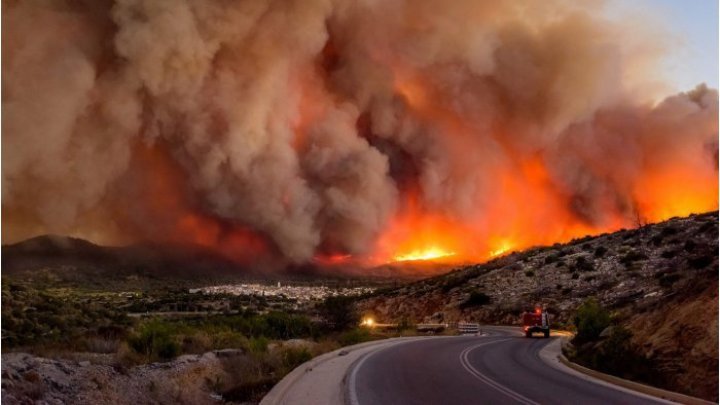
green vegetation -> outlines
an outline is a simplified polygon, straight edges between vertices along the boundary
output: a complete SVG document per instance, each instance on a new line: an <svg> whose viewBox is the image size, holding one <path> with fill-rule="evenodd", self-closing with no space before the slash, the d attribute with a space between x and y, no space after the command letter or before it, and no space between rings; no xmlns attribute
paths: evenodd
<svg viewBox="0 0 720 405"><path fill-rule="evenodd" d="M354 301L353 297L336 296L334 297L328 297L323 303L318 306L318 312L323 321L323 325L326 330L335 332L345 330L359 323L359 315L355 309Z"/></svg>
<svg viewBox="0 0 720 405"><path fill-rule="evenodd" d="M2 283L2 349L30 346L40 344L70 347L77 350L87 350L86 343L95 338L113 338L122 336L131 323L130 319L123 313L111 307L103 305L86 298L78 297L64 290L39 290L27 285L11 283Z"/></svg>
<svg viewBox="0 0 720 405"><path fill-rule="evenodd" d="M157 320L146 323L141 326L136 334L131 335L128 340L130 347L136 352L149 358L170 359L178 355L180 348L169 326Z"/></svg>
<svg viewBox="0 0 720 405"><path fill-rule="evenodd" d="M603 308L594 298L590 298L581 304L577 310L573 320L575 326L577 331L575 338L573 339L573 343L580 344L598 339L603 330L610 326L611 319L609 311Z"/></svg>
<svg viewBox="0 0 720 405"><path fill-rule="evenodd" d="M577 332L571 348L565 351L566 356L571 360L597 370L625 378L657 385L663 385L662 378L653 361L642 355L639 347L632 342L632 333L626 328L617 324L613 325L611 314L594 299L588 299L577 309L574 321Z"/></svg>
<svg viewBox="0 0 720 405"><path fill-rule="evenodd" d="M347 346L372 340L376 339L371 334L369 328L356 328L343 333L338 337L339 343L343 346Z"/></svg>
<svg viewBox="0 0 720 405"><path fill-rule="evenodd" d="M203 316L191 319L168 319L158 318L141 321L127 339L128 346L136 354L142 356L142 361L169 360L180 354L197 353L226 348L243 348L256 353L264 352L270 340L284 340L296 338L310 338L317 335L318 328L312 324L307 316L290 314L279 312L270 312L266 314L257 314L249 312L235 315L225 315Z"/></svg>

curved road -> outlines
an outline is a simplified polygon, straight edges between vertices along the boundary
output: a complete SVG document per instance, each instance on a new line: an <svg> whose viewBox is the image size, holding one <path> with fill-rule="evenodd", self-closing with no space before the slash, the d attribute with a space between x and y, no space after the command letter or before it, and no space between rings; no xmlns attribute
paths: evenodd
<svg viewBox="0 0 720 405"><path fill-rule="evenodd" d="M517 330L493 328L483 338L474 336L413 340L391 345L368 353L353 364L346 377L345 402L354 405L410 404L600 404L655 404L668 402L590 379L553 364L541 350L557 338L544 339L540 338L528 339L520 335Z"/></svg>

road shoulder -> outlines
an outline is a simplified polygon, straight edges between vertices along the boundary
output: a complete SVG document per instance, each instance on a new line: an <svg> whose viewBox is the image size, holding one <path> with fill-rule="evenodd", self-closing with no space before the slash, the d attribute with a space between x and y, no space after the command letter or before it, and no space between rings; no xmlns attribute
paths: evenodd
<svg viewBox="0 0 720 405"><path fill-rule="evenodd" d="M291 404L295 405L312 404L335 404L342 405L345 401L345 382L346 376L356 362L366 354L397 343L420 339L423 337L400 337L368 342L342 348L319 356L299 366L281 380L261 401L260 405L272 405Z"/></svg>
<svg viewBox="0 0 720 405"><path fill-rule="evenodd" d="M568 360L562 353L562 344L565 338L557 338L548 344L540 351L539 356L543 362L563 372L574 375L580 378L621 391L637 396L654 400L662 400L668 403L679 403L693 405L701 405L714 404L702 399L650 386L607 374L581 366Z"/></svg>

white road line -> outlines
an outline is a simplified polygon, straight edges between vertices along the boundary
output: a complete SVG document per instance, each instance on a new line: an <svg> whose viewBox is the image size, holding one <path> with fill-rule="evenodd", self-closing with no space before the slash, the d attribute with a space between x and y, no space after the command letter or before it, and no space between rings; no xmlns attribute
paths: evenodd
<svg viewBox="0 0 720 405"><path fill-rule="evenodd" d="M349 405L360 405L356 389L357 385L356 381L358 372L366 360L378 353L398 344L400 344L422 340L425 339L412 339L414 340L401 341L385 345L383 347L368 353L363 356L355 365L351 366L352 370L349 376L348 383L346 402ZM433 339L454 339L454 336L446 336L444 337L436 337Z"/></svg>
<svg viewBox="0 0 720 405"><path fill-rule="evenodd" d="M502 385L488 377L472 366L468 357L470 352L480 347L509 340L512 338L506 339L483 343L466 348L460 355L460 361L465 370L475 377L489 386L519 402L526 405L540 405L540 404L518 393L503 385Z"/></svg>
<svg viewBox="0 0 720 405"><path fill-rule="evenodd" d="M379 352L398 344L406 343L416 341L415 339L411 339L413 340L401 341L392 343L384 345L379 349L370 352L366 354L352 367L352 371L349 377L348 384L348 396L345 400L351 405L360 405L357 393L356 386L357 386L356 382L358 371L362 366L366 360ZM416 340L422 340L421 338Z"/></svg>

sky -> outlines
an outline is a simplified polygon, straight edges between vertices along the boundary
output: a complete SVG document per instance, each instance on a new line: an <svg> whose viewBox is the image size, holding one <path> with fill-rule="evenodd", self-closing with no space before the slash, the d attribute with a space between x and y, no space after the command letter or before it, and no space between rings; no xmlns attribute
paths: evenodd
<svg viewBox="0 0 720 405"><path fill-rule="evenodd" d="M666 78L673 91L686 91L703 82L714 88L718 88L718 0L618 0L608 4L608 11L610 15L640 15L653 18L678 41L666 58L663 67Z"/></svg>

